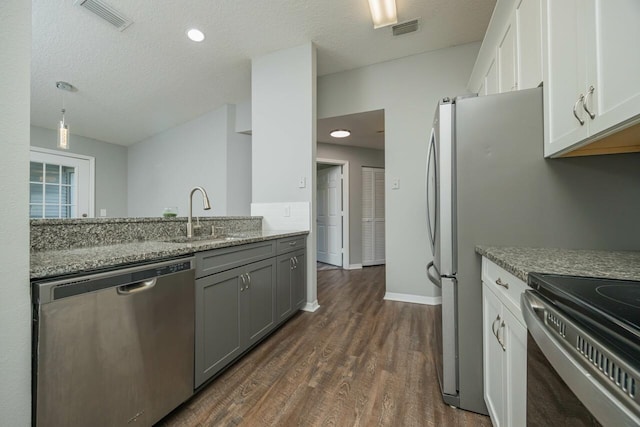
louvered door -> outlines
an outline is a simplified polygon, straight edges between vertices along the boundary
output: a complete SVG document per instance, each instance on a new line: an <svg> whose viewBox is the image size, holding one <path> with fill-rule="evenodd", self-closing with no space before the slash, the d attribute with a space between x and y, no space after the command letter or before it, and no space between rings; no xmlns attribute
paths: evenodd
<svg viewBox="0 0 640 427"><path fill-rule="evenodd" d="M385 264L385 207L384 203L385 195L385 188L384 169L363 167L362 170L362 232L363 254L363 266Z"/></svg>

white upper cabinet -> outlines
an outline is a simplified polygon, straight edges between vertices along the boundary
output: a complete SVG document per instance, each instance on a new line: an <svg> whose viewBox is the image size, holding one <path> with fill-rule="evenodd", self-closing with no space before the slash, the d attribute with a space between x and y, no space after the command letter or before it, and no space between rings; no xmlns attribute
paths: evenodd
<svg viewBox="0 0 640 427"><path fill-rule="evenodd" d="M546 157L560 155L599 138L601 133L608 132L622 123L630 122L640 114L640 56L637 44L640 39L640 2L636 0L543 0L543 37L545 128L545 145L544 152Z"/></svg>
<svg viewBox="0 0 640 427"><path fill-rule="evenodd" d="M542 0L521 0L516 8L517 47L518 57L518 61L517 65L518 75L517 81L518 85L518 89L527 89L539 86L543 79L542 62L542 37L541 16L542 12L541 3Z"/></svg>
<svg viewBox="0 0 640 427"><path fill-rule="evenodd" d="M494 94L499 92L498 71L498 67L496 62L494 58L488 70L484 79L484 86L486 95Z"/></svg>
<svg viewBox="0 0 640 427"><path fill-rule="evenodd" d="M589 0L585 4L586 20L586 30L585 34L590 60L587 79L587 87L593 85L595 89L592 96L586 100L596 116L590 124L590 134L596 134L640 114L640 0Z"/></svg>
<svg viewBox="0 0 640 427"><path fill-rule="evenodd" d="M498 47L499 84L499 92L506 92L518 89L516 80L517 76L517 64L516 41L515 18L515 14L512 14L512 18L505 31L501 41Z"/></svg>

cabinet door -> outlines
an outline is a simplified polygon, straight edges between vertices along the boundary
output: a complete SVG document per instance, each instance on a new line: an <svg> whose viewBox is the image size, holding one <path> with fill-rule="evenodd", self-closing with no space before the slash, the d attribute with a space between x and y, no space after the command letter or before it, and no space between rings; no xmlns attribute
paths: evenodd
<svg viewBox="0 0 640 427"><path fill-rule="evenodd" d="M243 351L240 316L239 269L228 271L196 280L195 335L195 387L199 386L229 363Z"/></svg>
<svg viewBox="0 0 640 427"><path fill-rule="evenodd" d="M526 419L527 373L527 329L509 310L503 307L503 312L504 324L501 328L499 334L506 348L504 366L504 382L506 417L506 425L511 426L522 425Z"/></svg>
<svg viewBox="0 0 640 427"><path fill-rule="evenodd" d="M297 309L301 309L306 303L306 260L305 251L302 251L295 254L294 258L295 262L295 268L293 269L292 282L292 292L293 306Z"/></svg>
<svg viewBox="0 0 640 427"><path fill-rule="evenodd" d="M545 146L544 153L546 157L553 155L588 137L587 115L579 101L581 95L585 95L587 61L585 53L585 38L582 32L584 16L585 0L543 0L543 36L544 62L543 66L544 76L544 116ZM573 114L574 105L579 118L585 122L583 126Z"/></svg>
<svg viewBox="0 0 640 427"><path fill-rule="evenodd" d="M517 90L516 73L516 41L515 16L513 13L512 18L508 24L502 39L498 47L499 91L500 93Z"/></svg>
<svg viewBox="0 0 640 427"><path fill-rule="evenodd" d="M271 258L266 260L250 264L241 268L244 272L245 279L241 284L241 311L243 323L242 328L245 332L246 342L247 346L251 346L275 327L275 295L276 273L276 258Z"/></svg>
<svg viewBox="0 0 640 427"><path fill-rule="evenodd" d="M596 116L590 123L589 133L593 135L640 114L640 54L638 48L640 37L640 0L587 0L586 5L586 25L581 34L587 41L590 63L588 81L584 91L588 90L589 86L593 86L595 90L588 100L589 107Z"/></svg>
<svg viewBox="0 0 640 427"><path fill-rule="evenodd" d="M504 320L502 317L502 305L496 295L483 283L483 363L484 385L484 398L492 421L495 426L504 426L505 424L503 363L504 357L504 352L494 333L500 326Z"/></svg>
<svg viewBox="0 0 640 427"><path fill-rule="evenodd" d="M485 77L485 81L484 86L486 95L494 94L499 92L498 79L498 69L495 58L493 59Z"/></svg>
<svg viewBox="0 0 640 427"><path fill-rule="evenodd" d="M277 274L276 297L276 317L278 323L286 319L293 312L292 289L292 284L294 265L293 255L286 254L288 255L282 255L277 258Z"/></svg>
<svg viewBox="0 0 640 427"><path fill-rule="evenodd" d="M541 0L521 0L516 9L517 33L517 53L518 89L527 89L537 87L542 81L542 38L541 15Z"/></svg>

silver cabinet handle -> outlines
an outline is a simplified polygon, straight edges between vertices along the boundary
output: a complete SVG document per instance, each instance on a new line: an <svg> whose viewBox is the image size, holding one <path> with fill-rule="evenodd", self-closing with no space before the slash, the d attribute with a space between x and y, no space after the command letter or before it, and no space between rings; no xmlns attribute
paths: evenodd
<svg viewBox="0 0 640 427"><path fill-rule="evenodd" d="M291 241L293 242L289 242L289 246L295 246L297 245L297 241Z"/></svg>
<svg viewBox="0 0 640 427"><path fill-rule="evenodd" d="M240 287L240 292L243 292L245 290L246 280L245 275L243 274L241 274L240 277L242 281L242 285Z"/></svg>
<svg viewBox="0 0 640 427"><path fill-rule="evenodd" d="M593 97L593 92L594 94L595 89L593 85L591 85L584 99L583 106L583 108L587 113L592 120L595 119L596 115L592 112L590 111L588 106L589 102L589 99Z"/></svg>
<svg viewBox="0 0 640 427"><path fill-rule="evenodd" d="M298 261L297 257L293 257L294 265L294 269L297 269L298 265Z"/></svg>
<svg viewBox="0 0 640 427"><path fill-rule="evenodd" d="M292 271L295 267L294 259L292 258L290 258L290 268Z"/></svg>
<svg viewBox="0 0 640 427"><path fill-rule="evenodd" d="M251 280L252 281L250 273L246 273L246 275L248 280L247 287L246 285L245 289L249 289L251 284Z"/></svg>
<svg viewBox="0 0 640 427"><path fill-rule="evenodd" d="M574 117L578 120L581 126L585 123L583 119L578 116L577 111L577 107L579 103L583 103L584 106L584 95L582 94L580 94L580 96L576 102L573 107L573 113Z"/></svg>
<svg viewBox="0 0 640 427"><path fill-rule="evenodd" d="M504 320L503 320L498 328L497 327L496 337L498 341L498 342L502 348L503 352L506 351L506 347L504 343L504 342L500 336L500 330L504 328L505 324Z"/></svg>
<svg viewBox="0 0 640 427"><path fill-rule="evenodd" d="M502 319L500 319L500 315L498 314L495 320L493 321L492 325L491 329L492 328L493 335L497 338L497 333L495 327L496 322L498 322Z"/></svg>
<svg viewBox="0 0 640 427"><path fill-rule="evenodd" d="M509 289L509 284L507 282L503 282L500 277L496 280L496 284L499 286L503 287L507 289Z"/></svg>

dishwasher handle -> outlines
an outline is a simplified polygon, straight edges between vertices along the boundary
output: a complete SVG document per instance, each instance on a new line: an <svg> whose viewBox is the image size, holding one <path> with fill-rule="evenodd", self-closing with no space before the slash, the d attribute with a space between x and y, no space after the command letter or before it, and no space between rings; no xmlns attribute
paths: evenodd
<svg viewBox="0 0 640 427"><path fill-rule="evenodd" d="M138 293L143 292L149 290L155 286L157 281L157 277L149 280L139 282L120 286L116 287L118 295L129 295Z"/></svg>

